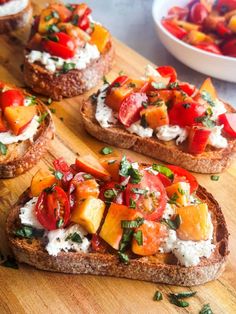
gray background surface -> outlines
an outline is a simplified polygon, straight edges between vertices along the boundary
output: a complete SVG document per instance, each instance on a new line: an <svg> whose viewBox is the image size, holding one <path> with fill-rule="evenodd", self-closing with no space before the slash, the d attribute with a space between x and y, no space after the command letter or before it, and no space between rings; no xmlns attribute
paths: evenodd
<svg viewBox="0 0 236 314"><path fill-rule="evenodd" d="M112 34L139 53L158 65L171 65L175 67L181 80L191 82L198 86L203 82L205 76L185 66L176 59L164 48L156 34L155 29L154 22L152 18L152 4L153 0L86 0L86 2L93 10L93 18L108 27ZM226 82L214 79L214 83L221 98L229 102L236 107L236 84ZM80 1L67 0L64 2L79 3ZM196 62L201 62L200 60L196 60Z"/></svg>

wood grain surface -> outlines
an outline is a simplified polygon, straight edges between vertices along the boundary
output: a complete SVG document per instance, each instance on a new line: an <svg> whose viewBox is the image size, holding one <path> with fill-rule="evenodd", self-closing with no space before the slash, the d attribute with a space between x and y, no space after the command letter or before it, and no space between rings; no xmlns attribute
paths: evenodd
<svg viewBox="0 0 236 314"><path fill-rule="evenodd" d="M164 285L158 285L140 281L83 275L69 275L39 271L25 265L20 265L19 271L10 268L0 267L0 313L151 313L198 313L204 304L209 303L214 313L236 313L236 250L235 246L236 240L236 191L235 187L236 173L236 163L234 162L230 168L221 175L218 182L212 181L208 175L197 175L199 182L203 185L213 194L220 204L224 212L230 233L230 253L225 272L218 280L192 289L197 291L197 295L189 300L191 305L185 309L181 309L169 303L167 294L171 292L177 292L190 289ZM4 232L4 225L8 210L18 197L29 185L33 174L40 168L46 169L52 165L53 159L62 156L69 162L73 162L77 154L83 155L89 153L99 155L99 151L104 145L88 135L83 129L79 112L80 105L83 99L88 97L97 88L82 96L64 100L59 103L53 103L49 106L57 110L53 117L56 127L56 136L44 158L32 169L27 173L17 178L8 180L0 180L0 249L4 254L8 253ZM20 68L24 44L30 30L22 30L9 36L5 35L0 37L0 79L24 87ZM110 81L122 70L130 75L141 75L148 61L121 43L114 39L116 50L116 63L112 71L107 77ZM128 153L133 159L148 162L153 160L138 154L117 149L117 151ZM154 302L152 298L157 289L163 293L164 301ZM33 1L35 13L39 10L39 2L41 7L46 1Z"/></svg>

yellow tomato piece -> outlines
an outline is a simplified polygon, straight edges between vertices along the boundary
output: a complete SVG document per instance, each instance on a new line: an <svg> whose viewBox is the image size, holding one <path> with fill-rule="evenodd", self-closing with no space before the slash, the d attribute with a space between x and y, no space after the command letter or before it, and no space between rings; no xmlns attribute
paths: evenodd
<svg viewBox="0 0 236 314"><path fill-rule="evenodd" d="M169 119L167 110L167 106L166 106L164 101L163 101L157 106L151 106L141 111L141 116L144 116L148 126L149 127L153 129L155 129L160 126L169 124Z"/></svg>
<svg viewBox="0 0 236 314"><path fill-rule="evenodd" d="M166 190L168 197L178 204L182 206L186 206L189 204L190 194L190 184L186 182L177 182L167 187Z"/></svg>
<svg viewBox="0 0 236 314"><path fill-rule="evenodd" d="M50 187L55 183L57 182L57 181L54 175L51 175L45 172L40 169L36 173L33 177L31 181L30 191L32 196L35 197L39 196L43 190Z"/></svg>
<svg viewBox="0 0 236 314"><path fill-rule="evenodd" d="M91 44L93 44L97 46L98 50L102 53L104 52L107 45L110 39L110 34L108 30L102 26L98 24L95 24L94 27L94 29L91 35L91 41L90 39Z"/></svg>
<svg viewBox="0 0 236 314"><path fill-rule="evenodd" d="M233 15L230 19L228 24L228 28L231 29L235 34L236 32L236 15Z"/></svg>
<svg viewBox="0 0 236 314"><path fill-rule="evenodd" d="M210 95L213 101L217 99L218 98L216 90L212 82L211 78L207 78L203 83L199 90L201 93L205 91Z"/></svg>
<svg viewBox="0 0 236 314"><path fill-rule="evenodd" d="M186 42L190 43L192 45L197 45L203 42L207 42L211 43L215 41L209 36L202 32L196 30L192 30L187 34L186 38Z"/></svg>

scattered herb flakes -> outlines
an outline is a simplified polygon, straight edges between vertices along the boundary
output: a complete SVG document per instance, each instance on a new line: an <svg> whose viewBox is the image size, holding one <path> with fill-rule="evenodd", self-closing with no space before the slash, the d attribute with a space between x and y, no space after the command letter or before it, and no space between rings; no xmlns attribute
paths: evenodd
<svg viewBox="0 0 236 314"><path fill-rule="evenodd" d="M136 169L133 167L132 163L131 163L127 160L126 156L123 156L122 161L121 159L119 174L122 176L126 177L130 176L131 180L130 179L131 183L138 184L141 180L142 176L140 172Z"/></svg>
<svg viewBox="0 0 236 314"><path fill-rule="evenodd" d="M129 84L128 82L128 87L131 88L135 88L136 86L136 84L132 82L130 82Z"/></svg>
<svg viewBox="0 0 236 314"><path fill-rule="evenodd" d="M144 218L141 218L139 217L134 220L121 220L121 227L124 229L132 229L140 227L144 222Z"/></svg>
<svg viewBox="0 0 236 314"><path fill-rule="evenodd" d="M63 173L57 170L56 169L53 173L53 174L57 180L62 180L63 176L64 176Z"/></svg>
<svg viewBox="0 0 236 314"><path fill-rule="evenodd" d="M159 173L163 174L168 177L171 181L174 179L174 174L169 168L159 164L154 164L153 163L152 168L154 171L158 171Z"/></svg>
<svg viewBox="0 0 236 314"><path fill-rule="evenodd" d="M79 233L75 232L70 234L66 237L65 241L68 241L69 240L73 242L81 244L83 242L81 236L80 237Z"/></svg>
<svg viewBox="0 0 236 314"><path fill-rule="evenodd" d="M80 15L76 14L74 15L73 16L73 17L71 21L72 24L76 26L78 26L79 16Z"/></svg>
<svg viewBox="0 0 236 314"><path fill-rule="evenodd" d="M161 222L165 224L166 226L167 224L167 227L173 230L177 230L179 228L181 221L180 216L178 215L176 215L174 219L162 219Z"/></svg>
<svg viewBox="0 0 236 314"><path fill-rule="evenodd" d="M179 87L179 83L177 82L171 82L173 83L169 83L168 88L171 89L178 89Z"/></svg>
<svg viewBox="0 0 236 314"><path fill-rule="evenodd" d="M191 104L189 103L185 103L181 105L186 109L189 109L191 106Z"/></svg>
<svg viewBox="0 0 236 314"><path fill-rule="evenodd" d="M210 94L210 93L205 90L204 89L201 93L201 97L211 106L215 106L215 104L214 100L213 100L211 95Z"/></svg>
<svg viewBox="0 0 236 314"><path fill-rule="evenodd" d="M72 5L68 4L67 3L66 8L73 12L74 11L74 7Z"/></svg>
<svg viewBox="0 0 236 314"><path fill-rule="evenodd" d="M173 296L177 298L178 299L188 298L193 296L196 295L197 292L195 291L183 291L185 292L175 293L170 294L170 296Z"/></svg>
<svg viewBox="0 0 236 314"><path fill-rule="evenodd" d="M7 256L7 258L1 265L5 267L16 269L19 269L19 267L14 257L10 256Z"/></svg>
<svg viewBox="0 0 236 314"><path fill-rule="evenodd" d="M6 155L7 153L7 146L1 142L0 143L0 152L2 155Z"/></svg>
<svg viewBox="0 0 236 314"><path fill-rule="evenodd" d="M86 180L94 179L92 178L94 177L90 174L83 174L83 178Z"/></svg>
<svg viewBox="0 0 236 314"><path fill-rule="evenodd" d="M50 25L47 27L48 34L49 33L55 33L60 32L60 29L54 24Z"/></svg>
<svg viewBox="0 0 236 314"><path fill-rule="evenodd" d="M219 181L219 178L221 178L217 175L211 175L211 180L214 181Z"/></svg>
<svg viewBox="0 0 236 314"><path fill-rule="evenodd" d="M205 304L200 311L199 314L213 314L213 312L210 307L210 304Z"/></svg>
<svg viewBox="0 0 236 314"><path fill-rule="evenodd" d="M69 72L69 71L74 69L76 65L75 63L69 62L64 62L61 70L61 73L65 74L65 73Z"/></svg>
<svg viewBox="0 0 236 314"><path fill-rule="evenodd" d="M171 303L179 307L188 307L189 305L189 303L183 300L177 298L174 294L171 294L167 297L169 297L170 304Z"/></svg>
<svg viewBox="0 0 236 314"><path fill-rule="evenodd" d="M106 76L103 76L103 83L105 84L109 84L108 80L107 80Z"/></svg>
<svg viewBox="0 0 236 314"><path fill-rule="evenodd" d="M32 239L34 237L33 232L33 228L28 226L22 226L22 227L14 231L14 234L18 237Z"/></svg>
<svg viewBox="0 0 236 314"><path fill-rule="evenodd" d="M151 85L156 89L166 89L167 86L165 86L167 85L162 82L152 82Z"/></svg>
<svg viewBox="0 0 236 314"><path fill-rule="evenodd" d="M133 235L135 239L136 240L138 245L140 246L143 245L143 234L141 230L138 230L136 233L135 231Z"/></svg>
<svg viewBox="0 0 236 314"><path fill-rule="evenodd" d="M114 82L116 83L112 84L112 88L118 88L122 85L118 82Z"/></svg>
<svg viewBox="0 0 236 314"><path fill-rule="evenodd" d="M131 165L130 171L131 183L136 184L140 183L142 177L140 172L136 169L134 169Z"/></svg>
<svg viewBox="0 0 236 314"><path fill-rule="evenodd" d="M130 243L130 242L132 238L132 234L133 236L134 230L132 229L124 229L123 232L121 240L119 244L119 250L120 252L124 252Z"/></svg>
<svg viewBox="0 0 236 314"><path fill-rule="evenodd" d="M202 116L195 118L195 121L198 122L202 123L205 127L212 128L216 125L216 122L210 119L208 115L204 115L206 116Z"/></svg>
<svg viewBox="0 0 236 314"><path fill-rule="evenodd" d="M129 206L130 208L135 209L136 207L136 203L131 197L129 200Z"/></svg>
<svg viewBox="0 0 236 314"><path fill-rule="evenodd" d="M63 226L64 222L63 218L60 218L57 222L57 228L61 228Z"/></svg>
<svg viewBox="0 0 236 314"><path fill-rule="evenodd" d="M153 297L154 302L155 301L159 301L163 300L163 296L161 292L160 291L156 291Z"/></svg>
<svg viewBox="0 0 236 314"><path fill-rule="evenodd" d="M50 112L54 114L56 113L56 109L54 108L49 108Z"/></svg>
<svg viewBox="0 0 236 314"><path fill-rule="evenodd" d="M123 263L125 264L129 264L129 258L127 254L122 252L118 251L119 260Z"/></svg>
<svg viewBox="0 0 236 314"><path fill-rule="evenodd" d="M132 188L132 192L136 194L143 195L147 193L149 191L145 189L136 188Z"/></svg>
<svg viewBox="0 0 236 314"><path fill-rule="evenodd" d="M179 197L177 193L175 192L170 198L168 201L169 204L175 204L175 206Z"/></svg>
<svg viewBox="0 0 236 314"><path fill-rule="evenodd" d="M143 114L141 115L141 119L140 123L143 128L148 128L148 124L146 119L145 114Z"/></svg>
<svg viewBox="0 0 236 314"><path fill-rule="evenodd" d="M185 195L185 191L183 189L179 188L178 187L178 191L181 195Z"/></svg>
<svg viewBox="0 0 236 314"><path fill-rule="evenodd" d="M36 97L36 96L27 95L26 98L27 102L27 106L32 106L37 104Z"/></svg>
<svg viewBox="0 0 236 314"><path fill-rule="evenodd" d="M144 101L142 101L142 106L145 108L149 107L148 106L148 102Z"/></svg>
<svg viewBox="0 0 236 314"><path fill-rule="evenodd" d="M113 149L109 147L103 147L100 152L101 154L106 155L111 154L113 151Z"/></svg>
<svg viewBox="0 0 236 314"><path fill-rule="evenodd" d="M49 114L47 111L45 112L39 116L38 120L38 124L39 122L41 124L45 119L48 115Z"/></svg>
<svg viewBox="0 0 236 314"><path fill-rule="evenodd" d="M104 197L109 200L114 200L114 199L117 195L117 191L114 189L109 189L104 192Z"/></svg>

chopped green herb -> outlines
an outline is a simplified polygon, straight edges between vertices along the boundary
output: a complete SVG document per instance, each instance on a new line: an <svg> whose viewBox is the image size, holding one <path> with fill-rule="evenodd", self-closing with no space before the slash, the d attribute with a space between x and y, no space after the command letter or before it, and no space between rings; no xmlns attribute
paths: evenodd
<svg viewBox="0 0 236 314"><path fill-rule="evenodd" d="M177 200L179 197L177 193L175 192L168 201L169 204L176 204Z"/></svg>
<svg viewBox="0 0 236 314"><path fill-rule="evenodd" d="M57 222L57 228L61 228L63 226L64 222L63 218L60 218Z"/></svg>
<svg viewBox="0 0 236 314"><path fill-rule="evenodd" d="M151 104L157 107L159 107L164 106L162 105L166 103L161 99L156 100L154 103Z"/></svg>
<svg viewBox="0 0 236 314"><path fill-rule="evenodd" d="M40 123L41 124L45 119L48 115L48 112L47 111L45 112L41 115L40 116L38 119L38 123Z"/></svg>
<svg viewBox="0 0 236 314"><path fill-rule="evenodd" d="M144 219L139 217L134 220L122 220L121 223L121 227L124 229L130 229L137 228L143 224L144 223Z"/></svg>
<svg viewBox="0 0 236 314"><path fill-rule="evenodd" d="M14 234L18 237L32 239L33 237L33 228L28 226L23 226L20 228L15 231L14 230Z"/></svg>
<svg viewBox="0 0 236 314"><path fill-rule="evenodd" d="M168 86L162 82L152 82L151 85L156 89L164 89Z"/></svg>
<svg viewBox="0 0 236 314"><path fill-rule="evenodd" d="M117 195L117 191L114 189L109 189L104 192L104 197L109 200L113 200Z"/></svg>
<svg viewBox="0 0 236 314"><path fill-rule="evenodd" d="M107 155L112 153L113 151L113 149L109 147L105 147L101 149L100 153L104 155Z"/></svg>
<svg viewBox="0 0 236 314"><path fill-rule="evenodd" d="M194 121L202 123L205 127L212 128L216 125L216 122L212 120L206 115L205 116L201 116L194 119L196 120Z"/></svg>
<svg viewBox="0 0 236 314"><path fill-rule="evenodd" d="M51 184L53 185L43 190L48 194L49 194L53 192L56 185L56 183L53 183L55 184Z"/></svg>
<svg viewBox="0 0 236 314"><path fill-rule="evenodd" d="M213 311L211 309L209 304L205 304L200 311L199 314L213 314Z"/></svg>
<svg viewBox="0 0 236 314"><path fill-rule="evenodd" d="M54 24L50 25L47 27L48 34L49 33L55 33L60 32L60 29Z"/></svg>
<svg viewBox="0 0 236 314"><path fill-rule="evenodd" d="M17 263L17 262L14 257L10 256L8 256L6 260L1 264L2 266L15 269L19 269L19 267Z"/></svg>
<svg viewBox="0 0 236 314"><path fill-rule="evenodd" d="M59 19L60 18L58 12L57 11L53 11L52 14L53 17Z"/></svg>
<svg viewBox="0 0 236 314"><path fill-rule="evenodd" d="M74 7L72 5L68 4L67 3L66 8L70 10L70 11L74 11Z"/></svg>
<svg viewBox="0 0 236 314"><path fill-rule="evenodd" d="M115 82L112 86L114 88L118 88L122 85L118 82Z"/></svg>
<svg viewBox="0 0 236 314"><path fill-rule="evenodd" d="M71 22L73 25L78 26L79 16L78 14L75 14L72 19Z"/></svg>
<svg viewBox="0 0 236 314"><path fill-rule="evenodd" d="M137 243L139 246L143 245L143 234L141 230L139 230L133 234L134 237L137 242Z"/></svg>
<svg viewBox="0 0 236 314"><path fill-rule="evenodd" d="M49 58L57 62L58 60L59 62L59 58L55 57L51 57Z"/></svg>
<svg viewBox="0 0 236 314"><path fill-rule="evenodd" d="M124 71L122 70L121 71L120 70L118 74L120 75L118 76L124 75Z"/></svg>
<svg viewBox="0 0 236 314"><path fill-rule="evenodd" d="M132 82L131 81L128 85L129 88L135 88L136 86L136 84Z"/></svg>
<svg viewBox="0 0 236 314"><path fill-rule="evenodd" d="M53 18L53 17L50 13L50 15L45 16L44 20L47 22Z"/></svg>
<svg viewBox="0 0 236 314"><path fill-rule="evenodd" d="M173 82L169 84L168 87L170 89L174 89L179 88L179 83L177 82Z"/></svg>
<svg viewBox="0 0 236 314"><path fill-rule="evenodd" d="M160 221L169 227L169 228L173 230L177 230L179 228L181 221L180 216L178 215L176 215L174 219L163 219Z"/></svg>
<svg viewBox="0 0 236 314"><path fill-rule="evenodd" d="M125 264L129 264L129 259L128 255L122 252L118 251L118 255L121 262Z"/></svg>
<svg viewBox="0 0 236 314"><path fill-rule="evenodd" d="M57 180L61 180L63 177L64 176L63 173L57 170L56 169L53 173L53 174Z"/></svg>
<svg viewBox="0 0 236 314"><path fill-rule="evenodd" d="M2 155L6 155L7 153L7 146L1 142L0 143L0 152Z"/></svg>
<svg viewBox="0 0 236 314"><path fill-rule="evenodd" d="M135 209L136 207L136 203L131 197L129 200L129 207Z"/></svg>
<svg viewBox="0 0 236 314"><path fill-rule="evenodd" d="M54 108L49 108L50 112L54 114L56 113L56 109Z"/></svg>
<svg viewBox="0 0 236 314"><path fill-rule="evenodd" d="M30 106L37 104L36 103L36 96L32 96L28 95L26 97L27 101L27 105Z"/></svg>
<svg viewBox="0 0 236 314"><path fill-rule="evenodd" d="M142 105L145 109L146 108L148 107L148 103L146 101L142 101Z"/></svg>
<svg viewBox="0 0 236 314"><path fill-rule="evenodd" d="M212 175L211 178L212 181L218 181L220 177L217 175Z"/></svg>
<svg viewBox="0 0 236 314"><path fill-rule="evenodd" d="M144 113L142 116L141 114L141 119L140 123L143 128L147 128L148 126L148 124Z"/></svg>
<svg viewBox="0 0 236 314"><path fill-rule="evenodd" d="M75 67L75 63L69 62L70 63L65 62L64 61L63 66L61 70L61 73L65 73L64 74L70 71L71 69L72 71Z"/></svg>
<svg viewBox="0 0 236 314"><path fill-rule="evenodd" d="M169 168L159 164L154 164L153 163L152 168L154 171L158 171L159 173L163 174L167 177L172 181L174 178L174 174Z"/></svg>
<svg viewBox="0 0 236 314"><path fill-rule="evenodd" d="M153 300L156 301L161 301L163 298L162 293L160 291L156 291L153 297Z"/></svg>
<svg viewBox="0 0 236 314"><path fill-rule="evenodd" d="M132 191L133 193L142 195L147 193L147 190L145 189L136 188L132 188Z"/></svg>
<svg viewBox="0 0 236 314"><path fill-rule="evenodd" d="M81 243L83 242L81 236L80 237L79 233L75 232L70 234L66 237L65 241L68 241L69 240L76 243Z"/></svg>
<svg viewBox="0 0 236 314"><path fill-rule="evenodd" d="M93 32L95 28L95 23L90 21L90 27L92 31Z"/></svg>
<svg viewBox="0 0 236 314"><path fill-rule="evenodd" d="M178 187L178 191L181 195L185 195L185 191L183 189L179 188Z"/></svg>
<svg viewBox="0 0 236 314"><path fill-rule="evenodd" d="M185 103L181 105L186 109L189 109L191 106L191 104L189 103Z"/></svg>
<svg viewBox="0 0 236 314"><path fill-rule="evenodd" d="M175 294L171 293L173 294L170 294L170 296L173 296L177 298L178 299L188 298L193 296L196 295L197 292L195 291L184 291L186 292L182 292Z"/></svg>
<svg viewBox="0 0 236 314"><path fill-rule="evenodd" d="M121 240L119 244L119 250L120 252L124 252L130 243L132 238L132 236L134 232L134 230L132 229L124 229L123 232Z"/></svg>
<svg viewBox="0 0 236 314"><path fill-rule="evenodd" d="M135 169L131 166L130 170L130 174L131 180L130 178L131 183L136 184L140 183L142 177L140 172L136 169Z"/></svg>
<svg viewBox="0 0 236 314"><path fill-rule="evenodd" d="M59 40L58 36L54 35L49 35L45 37L46 40L50 40L55 42L59 42Z"/></svg>
<svg viewBox="0 0 236 314"><path fill-rule="evenodd" d="M109 83L106 77L104 75L103 78L103 83L105 84L109 84Z"/></svg>
<svg viewBox="0 0 236 314"><path fill-rule="evenodd" d="M83 178L86 180L94 179L93 178L93 176L89 174L83 174Z"/></svg>
<svg viewBox="0 0 236 314"><path fill-rule="evenodd" d="M212 111L211 107L209 107L206 109L206 113L208 117L211 117L213 115L213 111Z"/></svg>
<svg viewBox="0 0 236 314"><path fill-rule="evenodd" d="M176 298L175 295L171 294L169 296L170 303L171 303L179 307L188 307L189 305L189 303L180 299Z"/></svg>
<svg viewBox="0 0 236 314"><path fill-rule="evenodd" d="M215 106L215 104L214 100L213 100L211 95L210 94L210 93L205 90L204 89L201 93L201 97L211 106Z"/></svg>
<svg viewBox="0 0 236 314"><path fill-rule="evenodd" d="M131 178L131 183L138 184L141 180L142 176L140 172L136 169L134 169L133 165L127 160L126 156L124 156L121 161L120 166L119 174L122 176L126 177L130 176Z"/></svg>

